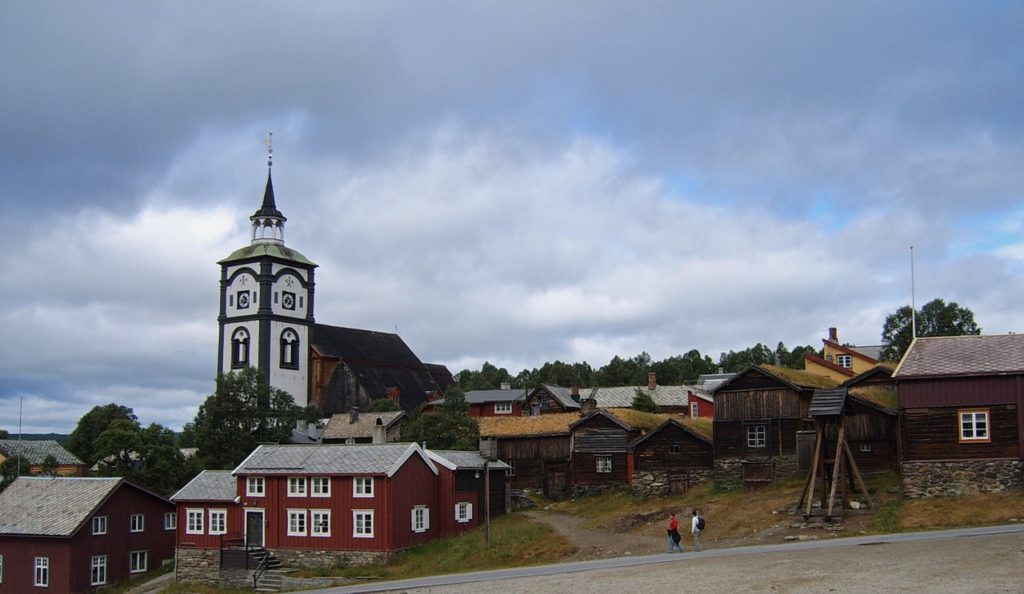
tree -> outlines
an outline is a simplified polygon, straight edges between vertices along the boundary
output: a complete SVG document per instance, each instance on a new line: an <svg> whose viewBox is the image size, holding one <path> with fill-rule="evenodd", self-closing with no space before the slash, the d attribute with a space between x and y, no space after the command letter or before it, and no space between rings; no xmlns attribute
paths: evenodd
<svg viewBox="0 0 1024 594"><path fill-rule="evenodd" d="M97 464L97 473L102 476L118 476L158 493L170 495L198 474L199 468L195 461L186 459L177 446L175 432L155 423L143 429L137 421L119 419L112 422L106 431L101 434L95 445L95 451L100 460Z"/></svg>
<svg viewBox="0 0 1024 594"><path fill-rule="evenodd" d="M722 353L720 357L719 364L723 371L729 373L737 373L749 367L765 363L774 363L775 357L775 353L768 347L758 342L754 347L748 348L742 351L736 352L731 350L727 353Z"/></svg>
<svg viewBox="0 0 1024 594"><path fill-rule="evenodd" d="M31 473L31 467L27 459L20 455L15 455L4 460L0 465L0 493L12 482L19 476L29 476Z"/></svg>
<svg viewBox="0 0 1024 594"><path fill-rule="evenodd" d="M372 401L368 408L368 412L385 412L400 411L401 409L400 405L393 400L386 398L380 398Z"/></svg>
<svg viewBox="0 0 1024 594"><path fill-rule="evenodd" d="M81 418L77 426L71 433L67 448L88 466L92 466L101 458L94 453L94 444L99 437L114 420L126 420L137 422L137 418L131 408L111 403L103 406L95 406Z"/></svg>
<svg viewBox="0 0 1024 594"><path fill-rule="evenodd" d="M651 413L655 413L659 412L659 408L647 390L639 388L637 388L635 397L633 398L632 408L639 411Z"/></svg>
<svg viewBox="0 0 1024 594"><path fill-rule="evenodd" d="M979 335L982 329L975 323L973 311L954 302L945 303L943 299L936 298L924 305L917 314L916 325L917 337ZM881 356L884 360L899 361L912 342L912 306L904 306L887 316L882 331L882 339L884 346Z"/></svg>
<svg viewBox="0 0 1024 594"><path fill-rule="evenodd" d="M8 439L9 435L8 431L1 429L0 430L0 439Z"/></svg>
<svg viewBox="0 0 1024 594"><path fill-rule="evenodd" d="M302 411L287 392L270 387L263 375L256 368L246 368L240 371L218 376L215 394L209 396L200 407L192 427L200 464L206 469L230 469L235 467L260 443L288 443L296 420L300 418Z"/></svg>
<svg viewBox="0 0 1024 594"><path fill-rule="evenodd" d="M477 450L479 438L479 425L476 419L468 416L469 407L465 400L464 392L457 386L451 386L445 394L444 404L434 412L426 413L413 412L409 419L402 427L402 440L426 443L427 447L434 449Z"/></svg>

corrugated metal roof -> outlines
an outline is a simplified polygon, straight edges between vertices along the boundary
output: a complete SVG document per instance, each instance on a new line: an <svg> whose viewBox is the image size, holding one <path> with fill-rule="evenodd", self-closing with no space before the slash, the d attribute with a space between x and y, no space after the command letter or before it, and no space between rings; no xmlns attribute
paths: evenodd
<svg viewBox="0 0 1024 594"><path fill-rule="evenodd" d="M0 439L0 453L7 457L15 456L19 454L27 460L30 464L35 465L43 464L48 456L52 455L59 465L84 465L84 463L64 448L58 442L51 440L30 440Z"/></svg>
<svg viewBox="0 0 1024 594"><path fill-rule="evenodd" d="M897 379L907 377L1012 374L1024 373L1024 333L1003 335L979 335L948 337L919 337L914 340L893 375Z"/></svg>
<svg viewBox="0 0 1024 594"><path fill-rule="evenodd" d="M17 479L0 494L0 534L53 536L64 537L73 535L77 530L124 480L119 478L22 477Z"/></svg>
<svg viewBox="0 0 1024 594"><path fill-rule="evenodd" d="M222 470L204 470L170 498L174 501L232 501L237 495L236 484L237 480L232 471Z"/></svg>

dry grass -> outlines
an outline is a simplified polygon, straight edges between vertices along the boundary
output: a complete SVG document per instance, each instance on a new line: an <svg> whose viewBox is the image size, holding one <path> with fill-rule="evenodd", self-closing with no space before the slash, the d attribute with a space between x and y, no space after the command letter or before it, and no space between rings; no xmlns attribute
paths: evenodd
<svg viewBox="0 0 1024 594"><path fill-rule="evenodd" d="M1024 490L1015 490L1001 493L975 495L953 498L940 498L903 501L897 513L897 525L900 530L908 531L990 525L1024 520Z"/></svg>

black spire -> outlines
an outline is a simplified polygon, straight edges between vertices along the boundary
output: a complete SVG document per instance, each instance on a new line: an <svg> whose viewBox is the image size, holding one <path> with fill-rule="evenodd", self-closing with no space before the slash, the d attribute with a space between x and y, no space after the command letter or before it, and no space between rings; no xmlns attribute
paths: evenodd
<svg viewBox="0 0 1024 594"><path fill-rule="evenodd" d="M261 208L254 213L253 217L275 217L283 220L287 220L282 213L278 210L276 206L271 173L268 167L268 178Z"/></svg>

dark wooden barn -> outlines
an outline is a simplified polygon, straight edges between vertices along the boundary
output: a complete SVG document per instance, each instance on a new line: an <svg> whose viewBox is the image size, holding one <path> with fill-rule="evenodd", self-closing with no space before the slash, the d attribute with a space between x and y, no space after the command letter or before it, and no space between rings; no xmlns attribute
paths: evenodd
<svg viewBox="0 0 1024 594"><path fill-rule="evenodd" d="M581 417L573 412L521 417L484 417L479 419L481 443L481 450L492 451L495 456L509 465L508 482L510 488L520 490L530 490L544 493L547 497L559 497L564 495L569 484L570 440L570 426Z"/></svg>
<svg viewBox="0 0 1024 594"><path fill-rule="evenodd" d="M574 493L581 493L613 487L625 487L632 483L633 471L630 453L630 443L665 421L668 415L641 412L631 409L620 408L616 409L600 409L588 414L572 425L572 485Z"/></svg>
<svg viewBox="0 0 1024 594"><path fill-rule="evenodd" d="M901 467L904 495L910 497L953 496L976 492L994 492L1022 484L1024 433L1024 334L916 338L893 374L897 383L902 447Z"/></svg>
<svg viewBox="0 0 1024 594"><path fill-rule="evenodd" d="M797 475L801 469L800 461L809 466L814 437L814 426L809 414L810 401L815 389L837 387L837 381L803 371L767 365L748 368L720 386L715 392L715 412L713 436L715 462L714 479L721 484L754 486L758 484L774 482L779 477Z"/></svg>
<svg viewBox="0 0 1024 594"><path fill-rule="evenodd" d="M640 495L675 495L684 493L694 485L711 479L713 467L713 445L711 437L712 426L710 420L695 421L690 419L669 418L644 435L634 440L630 445L633 460L632 489Z"/></svg>

